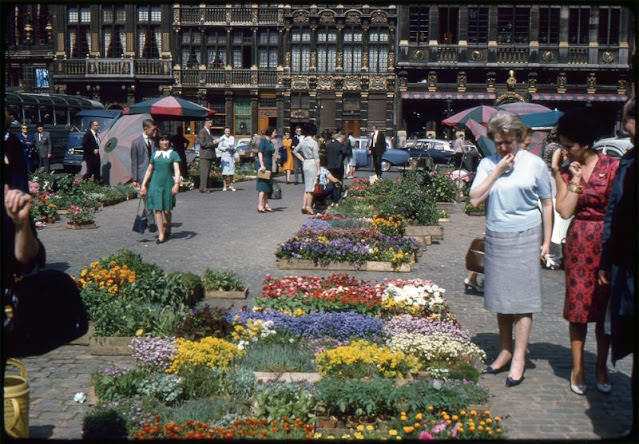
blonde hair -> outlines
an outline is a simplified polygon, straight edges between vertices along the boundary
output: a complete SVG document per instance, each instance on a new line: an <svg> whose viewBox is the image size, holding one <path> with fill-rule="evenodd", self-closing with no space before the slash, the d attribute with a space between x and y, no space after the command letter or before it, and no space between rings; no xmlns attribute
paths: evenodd
<svg viewBox="0 0 639 444"><path fill-rule="evenodd" d="M489 119L488 126L487 136L493 140L496 133L504 135L512 136L515 141L521 144L529 134L528 126L524 125L519 116L511 112L503 110L500 110Z"/></svg>

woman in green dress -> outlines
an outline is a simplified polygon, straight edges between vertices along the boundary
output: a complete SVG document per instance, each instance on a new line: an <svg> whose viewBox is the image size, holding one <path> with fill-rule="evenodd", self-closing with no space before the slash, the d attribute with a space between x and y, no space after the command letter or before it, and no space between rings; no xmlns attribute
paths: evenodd
<svg viewBox="0 0 639 444"><path fill-rule="evenodd" d="M171 222L172 216L171 211L174 207L176 202L176 195L179 190L180 168L179 170L180 159L179 155L170 148L170 144L169 137L165 135L160 138L160 149L155 151L150 162L141 187L140 193L143 197L148 194L147 201L147 208L154 211L157 226L159 235L156 244L164 243L170 235L171 231Z"/></svg>
<svg viewBox="0 0 639 444"><path fill-rule="evenodd" d="M277 137L277 131L273 128L268 128L261 139L258 149L258 161L257 166L259 171L272 170L273 162L274 147L271 141L272 138ZM267 180L261 179L257 179L258 203L257 211L261 213L268 212L272 212L273 210L268 204L268 193L273 192L272 182L273 178Z"/></svg>

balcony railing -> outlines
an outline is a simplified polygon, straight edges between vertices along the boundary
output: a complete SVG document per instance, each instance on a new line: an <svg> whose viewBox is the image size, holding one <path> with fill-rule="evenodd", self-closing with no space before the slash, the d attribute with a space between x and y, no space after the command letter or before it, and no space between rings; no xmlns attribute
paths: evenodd
<svg viewBox="0 0 639 444"><path fill-rule="evenodd" d="M261 24L278 24L278 8L260 7L259 9L234 7L230 8L220 7L206 7L202 8L186 7L180 8L180 23L183 25L198 25L202 23L206 25Z"/></svg>
<svg viewBox="0 0 639 444"><path fill-rule="evenodd" d="M510 47L499 46L497 49L497 63L505 63L510 64L527 63L529 59L529 51L530 51L528 47Z"/></svg>
<svg viewBox="0 0 639 444"><path fill-rule="evenodd" d="M440 63L457 63L458 59L458 50L457 46L448 46L440 45L437 49L437 61Z"/></svg>
<svg viewBox="0 0 639 444"><path fill-rule="evenodd" d="M102 59L75 59L57 61L56 66L55 75L61 77L100 78L109 78L109 79L141 77L146 78L158 78L167 79L172 77L172 60L144 59L104 58Z"/></svg>
<svg viewBox="0 0 639 444"><path fill-rule="evenodd" d="M277 86L277 72L271 71L258 71L247 69L234 69L232 70L218 69L196 70L188 69L179 71L179 83L184 86L221 87L248 88L260 86L265 87L267 86L272 87Z"/></svg>
<svg viewBox="0 0 639 444"><path fill-rule="evenodd" d="M584 47L582 48L576 48L572 47L574 48L569 48L568 53L568 64L588 64L588 48Z"/></svg>

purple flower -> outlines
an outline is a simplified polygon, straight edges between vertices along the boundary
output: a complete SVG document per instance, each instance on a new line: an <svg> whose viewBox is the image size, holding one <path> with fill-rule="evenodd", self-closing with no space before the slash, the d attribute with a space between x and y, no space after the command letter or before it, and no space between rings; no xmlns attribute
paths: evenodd
<svg viewBox="0 0 639 444"><path fill-rule="evenodd" d="M164 370L170 366L173 358L177 350L174 344L174 338L168 338L168 339L152 337L137 337L132 339L128 347L140 367L153 370L157 369Z"/></svg>
<svg viewBox="0 0 639 444"><path fill-rule="evenodd" d="M456 321L450 320L436 320L425 318L420 318L409 315L404 315L391 318L385 323L384 332L387 337L390 337L405 333L411 333L415 334L428 335L436 333L444 333L466 341L471 341L471 333L466 329L461 327Z"/></svg>

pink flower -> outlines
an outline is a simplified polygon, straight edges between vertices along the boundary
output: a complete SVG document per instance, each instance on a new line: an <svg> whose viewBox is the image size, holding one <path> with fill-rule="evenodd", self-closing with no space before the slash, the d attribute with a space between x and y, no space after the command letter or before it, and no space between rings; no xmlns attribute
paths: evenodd
<svg viewBox="0 0 639 444"><path fill-rule="evenodd" d="M446 421L441 421L431 429L431 433L434 435L439 433L443 431L447 428L447 424L448 425Z"/></svg>
<svg viewBox="0 0 639 444"><path fill-rule="evenodd" d="M80 185L81 183L80 179L79 178L75 178L73 182L73 185Z"/></svg>
<svg viewBox="0 0 639 444"><path fill-rule="evenodd" d="M419 440L433 440L433 436L428 432L424 431L419 436Z"/></svg>
<svg viewBox="0 0 639 444"><path fill-rule="evenodd" d="M39 186L38 182L29 181L28 183L29 189L29 193L32 194L37 194L39 190Z"/></svg>

